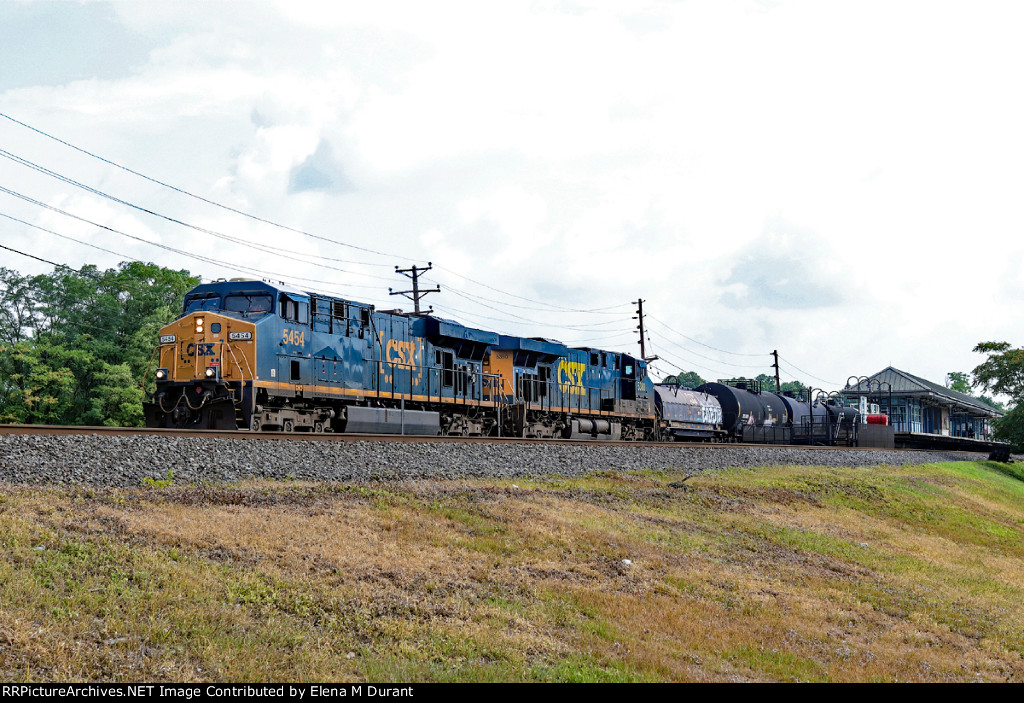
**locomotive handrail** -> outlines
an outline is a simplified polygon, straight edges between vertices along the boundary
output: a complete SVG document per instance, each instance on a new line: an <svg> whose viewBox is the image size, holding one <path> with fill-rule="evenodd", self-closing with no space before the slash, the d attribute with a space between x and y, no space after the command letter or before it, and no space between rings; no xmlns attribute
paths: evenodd
<svg viewBox="0 0 1024 703"><path fill-rule="evenodd" d="M491 393L491 400L483 400L483 379L491 381L493 388L501 378L499 374L486 374L481 371L471 371L453 370L453 376L463 375L472 382L466 383L467 389L460 394L454 383L451 387L453 391L452 397L448 397L443 394L444 385L440 377L444 370L436 367L422 366L393 361L378 360L378 373L375 382L376 397L380 398L382 392L390 393L393 399L395 394L408 395L411 399L414 394L413 381L413 372L421 368L426 374L426 389L425 394L428 402L450 402L454 404L484 406L484 403L505 404L504 393ZM398 371L408 371L404 388L397 385ZM436 374L438 380L436 396L431 393L432 381ZM381 388L380 379L390 377L386 389Z"/></svg>
<svg viewBox="0 0 1024 703"><path fill-rule="evenodd" d="M252 370L247 358L243 353L242 358L246 363L246 367L245 371L239 363L233 347L229 342L221 341L222 350L221 355L223 359L223 349L226 345L227 350L239 371L240 374L244 374L247 369L250 379L254 379L255 375Z"/></svg>
<svg viewBox="0 0 1024 703"><path fill-rule="evenodd" d="M516 379L517 390L516 397L520 398L526 395L523 391L527 384L531 385L533 391L529 400L522 400L522 404L528 409L537 409L550 411L555 410L562 412L583 412L583 399L586 398L586 411L591 412L601 412L601 407L605 399L615 399L614 391L598 386L571 386L581 391L577 393L567 393L563 390L560 394L560 402L556 405L552 399L554 386L562 386L555 380L542 381L538 379L528 379L521 376ZM593 401L593 392L597 392L597 406L595 410ZM537 391L543 385L545 393L541 394Z"/></svg>

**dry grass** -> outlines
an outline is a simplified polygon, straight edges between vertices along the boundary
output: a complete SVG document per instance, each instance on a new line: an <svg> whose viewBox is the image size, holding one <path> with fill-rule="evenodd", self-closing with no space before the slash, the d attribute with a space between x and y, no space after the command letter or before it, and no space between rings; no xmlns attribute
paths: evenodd
<svg viewBox="0 0 1024 703"><path fill-rule="evenodd" d="M775 681L1019 680L1024 672L1024 471L991 463L964 463L860 470L790 467L718 472L672 486L682 475L596 473L579 480L421 482L342 485L287 483L141 487L132 491L0 488L0 680L322 681L327 680Z"/></svg>

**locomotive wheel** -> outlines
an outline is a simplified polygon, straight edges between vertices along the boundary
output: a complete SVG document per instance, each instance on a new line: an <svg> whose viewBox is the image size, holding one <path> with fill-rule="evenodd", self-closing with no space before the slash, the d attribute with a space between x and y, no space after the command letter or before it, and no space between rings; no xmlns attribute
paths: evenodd
<svg viewBox="0 0 1024 703"><path fill-rule="evenodd" d="M283 432L290 433L294 431L294 424L293 420L284 420L283 427Z"/></svg>
<svg viewBox="0 0 1024 703"><path fill-rule="evenodd" d="M324 430L324 423L319 421L314 423L313 430L314 433L322 433Z"/></svg>
<svg viewBox="0 0 1024 703"><path fill-rule="evenodd" d="M251 430L254 432L259 432L261 429L261 422L259 418L253 418L251 424Z"/></svg>

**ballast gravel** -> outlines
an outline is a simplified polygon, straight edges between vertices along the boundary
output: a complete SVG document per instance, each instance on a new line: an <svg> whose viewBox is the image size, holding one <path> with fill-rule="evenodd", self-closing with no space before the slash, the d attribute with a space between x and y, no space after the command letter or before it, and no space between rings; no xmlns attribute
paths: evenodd
<svg viewBox="0 0 1024 703"><path fill-rule="evenodd" d="M819 449L807 450L765 447L694 446L604 446L596 442L592 445L443 442L320 441L182 438L147 435L113 436L89 435L0 435L0 482L18 484L61 484L124 487L139 486L143 479L166 480L172 472L174 482L231 481L248 478L288 479L333 482L400 479L457 479L467 477L509 478L547 474L577 476L600 470L673 469L690 473L723 468L794 464L851 467L983 459L987 455L961 452L922 452Z"/></svg>

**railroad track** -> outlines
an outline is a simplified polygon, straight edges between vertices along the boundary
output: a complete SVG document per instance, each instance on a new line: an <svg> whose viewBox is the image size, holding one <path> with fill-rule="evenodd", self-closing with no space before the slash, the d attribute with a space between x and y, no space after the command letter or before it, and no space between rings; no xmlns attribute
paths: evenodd
<svg viewBox="0 0 1024 703"><path fill-rule="evenodd" d="M889 449L861 447L751 444L741 443L634 442L606 440L573 440L497 437L466 437L378 434L297 432L293 433L271 432L241 432L235 431L93 426L65 426L0 424L0 435L77 435L132 436L144 435L189 438L290 441L358 442L372 441L395 442L526 444L557 445L654 447L667 448L692 448L697 447L713 449L740 448L785 449L810 451L833 450L845 451L928 452L949 454L952 450ZM978 453L964 451L965 455Z"/></svg>

